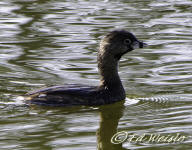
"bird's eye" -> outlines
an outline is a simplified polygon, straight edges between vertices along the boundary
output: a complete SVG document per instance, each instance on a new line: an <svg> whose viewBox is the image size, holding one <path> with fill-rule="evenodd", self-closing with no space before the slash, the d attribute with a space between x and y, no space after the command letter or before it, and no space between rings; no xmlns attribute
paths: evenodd
<svg viewBox="0 0 192 150"><path fill-rule="evenodd" d="M124 42L124 44L128 44L127 45L131 44L131 40L129 39L125 39Z"/></svg>

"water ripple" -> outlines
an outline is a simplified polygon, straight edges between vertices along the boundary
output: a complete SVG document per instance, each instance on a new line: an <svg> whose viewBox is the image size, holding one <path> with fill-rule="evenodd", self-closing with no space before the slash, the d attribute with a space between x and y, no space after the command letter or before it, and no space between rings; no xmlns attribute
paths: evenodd
<svg viewBox="0 0 192 150"><path fill-rule="evenodd" d="M181 1L177 0L157 1L148 0L144 1L139 0L131 1L111 1L107 0L103 1L64 1L58 0L52 1L30 0L26 1L16 0L4 0L0 2L0 72L0 106L1 110L0 137L1 141L0 145L1 149L86 149L96 149L96 147L106 149L114 149L113 145L109 143L110 136L118 130L126 130L132 133L156 133L173 134L180 133L188 136L192 132L191 123L191 92L192 88L191 45L192 35L191 31L192 23L192 15L191 10L192 2L188 0ZM30 90L37 89L44 86L69 83L86 83L92 85L98 84L97 66L96 61L98 44L103 35L110 31L119 28L124 28L136 34L138 38L143 40L150 46L141 50L136 50L124 56L120 63L120 67L119 71L128 97L124 105L120 103L110 105L103 108L93 107L95 108L57 108L27 107L22 103L15 101L15 97L23 94ZM169 145L163 144L156 145L150 144L137 144L127 143L123 144L126 148L137 149L178 149L190 149L191 139L188 139L185 144L173 144ZM162 103L162 99L171 103ZM122 149L121 145L118 149Z"/></svg>

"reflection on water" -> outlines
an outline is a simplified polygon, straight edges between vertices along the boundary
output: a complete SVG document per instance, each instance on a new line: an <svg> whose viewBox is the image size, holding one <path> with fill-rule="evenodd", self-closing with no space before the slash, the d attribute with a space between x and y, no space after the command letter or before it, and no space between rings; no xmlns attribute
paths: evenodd
<svg viewBox="0 0 192 150"><path fill-rule="evenodd" d="M1 116L0 131L0 149L65 149L69 150L100 149L106 150L111 149L186 149L190 149L192 128L191 127L191 112L192 71L191 62L192 55L191 51L192 43L192 15L191 10L192 3L190 0L178 1L154 1L150 0L144 1L127 1L121 0L117 2L112 0L98 1L87 1L83 0L79 1L43 0L30 0L26 1L22 0L1 0L0 5L0 100ZM76 108L56 108L28 107L23 104L15 103L14 97L38 88L53 85L69 83L86 83L92 85L98 84L97 66L96 61L98 43L102 36L115 28L124 28L135 33L139 39L142 39L151 46L141 50L136 50L123 57L120 63L120 75L124 84L129 100L126 100L125 104L119 103L99 108L80 107ZM110 143L110 139L116 131L126 131L139 134L146 133L174 134L180 133L189 137L184 143L166 144L126 143L119 145L114 145ZM160 100L169 101L172 103L165 103ZM139 98L144 101L138 102ZM130 99L135 99L131 102L130 103Z"/></svg>

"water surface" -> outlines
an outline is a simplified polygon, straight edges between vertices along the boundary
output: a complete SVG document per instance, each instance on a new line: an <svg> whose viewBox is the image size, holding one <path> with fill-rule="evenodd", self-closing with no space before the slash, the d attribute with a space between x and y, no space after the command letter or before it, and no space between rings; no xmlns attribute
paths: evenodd
<svg viewBox="0 0 192 150"><path fill-rule="evenodd" d="M142 149L150 150L171 149L190 149L192 144L192 101L191 97L192 85L192 12L192 2L189 0L166 0L168 1L158 0L154 1L150 0L141 1L141 0L127 1L123 0L115 1L111 0L97 1L91 1L81 0L77 1L47 0L1 0L0 5L0 107L0 149L29 150L41 149L52 150L82 150L86 149L93 150L97 149L101 150ZM15 100L16 97L29 91L48 86L69 83L74 83L94 85L99 83L96 60L98 44L103 35L115 29L123 28L132 32L138 37L150 45L144 49L139 49L125 55L121 60L119 72L127 94L127 101L100 107L79 107L65 108L29 107ZM184 142L169 143L125 142L123 144L115 145L110 142L111 137L118 131L126 131L131 134L157 134L174 136L178 134L188 137Z"/></svg>

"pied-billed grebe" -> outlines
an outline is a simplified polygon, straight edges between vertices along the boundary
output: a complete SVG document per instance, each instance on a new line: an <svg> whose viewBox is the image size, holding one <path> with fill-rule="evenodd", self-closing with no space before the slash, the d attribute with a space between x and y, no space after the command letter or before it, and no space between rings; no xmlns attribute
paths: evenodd
<svg viewBox="0 0 192 150"><path fill-rule="evenodd" d="M122 55L133 50L135 48L144 48L145 44L137 39L133 34L124 30L115 30L106 35L102 40L100 44L100 47L98 51L98 60L97 58L99 72L100 76L100 86L73 85L55 86L28 93L24 96L27 103L34 104L42 105L57 106L62 106L83 105L87 105L91 106L108 104L123 100L125 99L125 92L118 73L118 63Z"/></svg>

